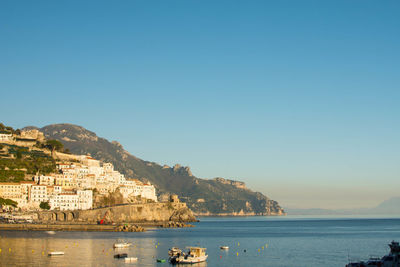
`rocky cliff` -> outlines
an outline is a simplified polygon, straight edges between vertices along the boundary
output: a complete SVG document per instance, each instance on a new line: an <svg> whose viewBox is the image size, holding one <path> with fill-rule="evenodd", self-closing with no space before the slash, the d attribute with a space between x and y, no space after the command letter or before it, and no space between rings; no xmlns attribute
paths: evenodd
<svg viewBox="0 0 400 267"><path fill-rule="evenodd" d="M162 166L156 163L140 159L132 155L124 149L121 144L115 141L111 142L80 126L68 124L52 124L39 129L49 139L56 139L60 141L74 154L89 154L93 157L104 162L109 162L113 163L116 169L130 178L135 178L150 182L156 186L159 195L178 194L183 201L197 214L202 215L282 215L284 212L277 202L272 200L258 192L254 192L247 188L244 183L223 178L207 179L196 178L191 172L189 167L182 166L178 164L172 167L166 165Z"/></svg>

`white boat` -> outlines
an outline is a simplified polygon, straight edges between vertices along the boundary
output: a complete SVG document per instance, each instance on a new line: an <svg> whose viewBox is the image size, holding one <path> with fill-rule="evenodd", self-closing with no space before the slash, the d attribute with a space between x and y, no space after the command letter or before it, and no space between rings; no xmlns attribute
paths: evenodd
<svg viewBox="0 0 400 267"><path fill-rule="evenodd" d="M116 244L115 242L113 246L115 248L126 248L132 245L132 243L123 241L124 240L117 240Z"/></svg>
<svg viewBox="0 0 400 267"><path fill-rule="evenodd" d="M189 251L187 253L181 252L183 251L178 248L173 247L175 248L170 249L169 252L170 257L169 258L170 263L175 264L187 264L185 263L191 264L196 263L203 262L207 260L208 256L206 253L206 248L194 247L188 247Z"/></svg>
<svg viewBox="0 0 400 267"><path fill-rule="evenodd" d="M125 257L125 262L134 262L138 260L138 258L136 257L127 257L126 259Z"/></svg>
<svg viewBox="0 0 400 267"><path fill-rule="evenodd" d="M229 246L221 246L220 249L223 250L228 250L229 248Z"/></svg>
<svg viewBox="0 0 400 267"><path fill-rule="evenodd" d="M46 231L47 234L52 235L56 234L56 232L54 231Z"/></svg>
<svg viewBox="0 0 400 267"><path fill-rule="evenodd" d="M49 251L48 256L50 256L64 255L64 252L60 251L52 251L54 252L50 252Z"/></svg>

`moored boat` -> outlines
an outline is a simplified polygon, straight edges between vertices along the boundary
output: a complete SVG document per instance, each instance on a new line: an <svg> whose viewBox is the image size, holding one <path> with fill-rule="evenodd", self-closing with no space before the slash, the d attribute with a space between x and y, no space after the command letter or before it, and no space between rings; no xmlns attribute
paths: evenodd
<svg viewBox="0 0 400 267"><path fill-rule="evenodd" d="M207 260L208 256L206 253L206 248L194 247L188 247L188 251L189 252L185 253L180 249L175 247L169 250L169 262L173 264L191 264L196 263L203 262Z"/></svg>
<svg viewBox="0 0 400 267"><path fill-rule="evenodd" d="M64 252L60 251L52 251L54 252L50 252L49 251L48 256L50 256L64 255Z"/></svg>
<svg viewBox="0 0 400 267"><path fill-rule="evenodd" d="M220 249L223 250L228 250L229 248L229 246L220 246Z"/></svg>
<svg viewBox="0 0 400 267"><path fill-rule="evenodd" d="M389 246L391 250L389 254L380 258L371 258L367 261L352 262L347 264L346 267L365 267L369 266L374 267L372 266L381 267L400 267L400 247L399 242L392 241L389 245Z"/></svg>
<svg viewBox="0 0 400 267"><path fill-rule="evenodd" d="M120 253L122 254L118 254L114 255L114 258L127 258L128 257L127 253Z"/></svg>
<svg viewBox="0 0 400 267"><path fill-rule="evenodd" d="M116 244L115 242L113 246L115 248L126 248L132 245L132 243L124 241L125 240L117 240Z"/></svg>

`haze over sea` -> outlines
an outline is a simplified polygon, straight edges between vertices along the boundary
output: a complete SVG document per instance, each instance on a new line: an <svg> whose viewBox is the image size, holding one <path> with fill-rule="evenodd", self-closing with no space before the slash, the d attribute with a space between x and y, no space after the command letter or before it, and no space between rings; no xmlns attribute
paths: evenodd
<svg viewBox="0 0 400 267"><path fill-rule="evenodd" d="M162 258L167 259L168 249L174 246L182 248L189 246L199 246L206 247L209 257L207 263L197 264L192 266L326 266L343 266L348 262L348 258L355 259L366 259L370 256L382 256L388 253L388 243L393 240L400 240L400 218L324 217L304 217L289 216L285 217L266 217L202 218L195 228L173 229L155 229L142 233L88 232L58 232L54 235L50 235L45 232L5 231L1 233L0 244L0 266L115 266L168 266L168 263L157 263L155 259ZM113 251L112 246L117 238L122 238L134 244L131 248L125 250ZM138 262L129 264L113 258L114 253L127 252L129 257L138 257ZM51 257L47 256L48 251L65 251L65 256ZM231 247L228 251L219 250L222 244Z"/></svg>

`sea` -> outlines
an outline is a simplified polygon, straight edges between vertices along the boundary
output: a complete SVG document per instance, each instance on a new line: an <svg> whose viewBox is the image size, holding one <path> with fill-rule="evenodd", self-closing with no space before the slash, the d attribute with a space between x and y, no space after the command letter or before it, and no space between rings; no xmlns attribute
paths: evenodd
<svg viewBox="0 0 400 267"><path fill-rule="evenodd" d="M172 247L184 248L190 246L197 246L207 248L208 262L190 265L194 267L229 266L286 266L290 267L311 266L344 266L351 260L364 260L370 257L382 257L390 251L388 245L392 240L400 241L400 218L377 217L287 216L281 217L203 217L196 223L194 228L163 229L159 228L150 229L143 233L107 232L56 232L52 234L41 231L0 231L0 266L164 266L171 266L168 262L158 263L157 259L168 259L168 250ZM133 244L130 248L117 250L112 248L117 239L123 239ZM127 253L129 257L138 257L137 262L127 263L123 260L113 258L117 253ZM48 256L49 251L64 251L64 256ZM229 246L229 250L221 250L219 246Z"/></svg>

